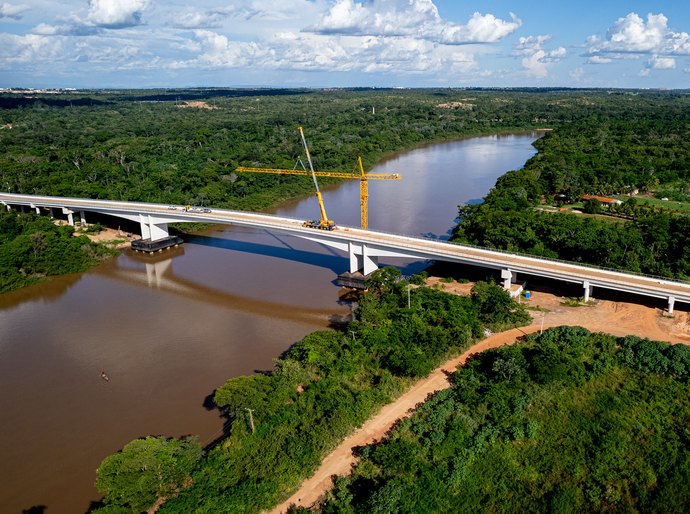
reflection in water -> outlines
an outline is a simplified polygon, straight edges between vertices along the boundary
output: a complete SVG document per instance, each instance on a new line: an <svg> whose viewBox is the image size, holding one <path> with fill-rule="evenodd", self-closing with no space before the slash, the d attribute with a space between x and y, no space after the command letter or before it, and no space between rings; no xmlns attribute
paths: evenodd
<svg viewBox="0 0 690 514"><path fill-rule="evenodd" d="M318 323L333 314L333 309L322 309L310 307L296 307L288 303L272 302L254 299L240 294L234 294L198 284L188 279L176 276L173 270L173 258L166 253L149 256L141 256L145 266L144 270L128 266L118 261L115 268L107 276L134 285L153 287L162 292L181 296L187 300L207 303L213 306L221 305L239 312L245 312L274 319L282 319L306 323ZM256 252L266 248L266 255L274 255L268 251L271 247L249 243L241 244L235 245L212 245L223 248L242 248L246 252L250 248ZM193 237L194 242L213 240L213 237ZM291 254L298 258L304 254L311 255L306 252L295 251ZM227 243L232 243L232 241L216 238ZM183 254L185 250L181 249L179 254Z"/></svg>
<svg viewBox="0 0 690 514"><path fill-rule="evenodd" d="M189 238L183 248L150 257L127 252L87 273L57 278L50 282L0 296L0 477L0 512L20 512L35 505L45 505L51 514L84 512L98 495L92 486L99 461L133 439L145 434L181 435L198 434L202 443L211 442L223 428L218 412L204 408L204 399L228 378L271 368L275 358L310 331L327 328L333 315L348 316L349 308L339 303L339 288L333 284L338 272L348 269L347 255L292 236L274 236L263 231L223 226ZM403 180L370 183L370 222L373 229L446 238L460 203L483 196L501 173L522 165L534 152L531 135L475 139L419 149L377 166L372 172L401 172ZM323 192L328 212L339 224L359 224L359 186L354 180ZM282 214L307 220L319 215L313 197L277 210ZM424 263L406 263L405 275L421 269ZM100 378L101 369L107 372L109 382Z"/></svg>

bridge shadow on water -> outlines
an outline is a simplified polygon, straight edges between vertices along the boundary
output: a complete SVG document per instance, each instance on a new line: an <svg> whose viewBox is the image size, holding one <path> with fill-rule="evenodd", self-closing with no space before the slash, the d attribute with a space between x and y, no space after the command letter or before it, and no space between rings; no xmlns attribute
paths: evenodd
<svg viewBox="0 0 690 514"><path fill-rule="evenodd" d="M254 242L240 241L205 235L186 235L186 243L218 248L253 254L258 254L285 260L300 262L328 269L338 274L348 269L348 256L344 253L339 252L323 245L319 245L324 253L300 249L289 245L284 239L269 233L283 246Z"/></svg>

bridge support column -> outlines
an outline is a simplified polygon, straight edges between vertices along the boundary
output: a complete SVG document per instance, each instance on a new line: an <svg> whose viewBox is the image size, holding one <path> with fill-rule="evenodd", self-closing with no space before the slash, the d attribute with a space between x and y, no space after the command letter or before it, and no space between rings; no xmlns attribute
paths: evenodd
<svg viewBox="0 0 690 514"><path fill-rule="evenodd" d="M50 216L51 219L55 218L54 217L54 210L51 206L51 208L49 208Z"/></svg>
<svg viewBox="0 0 690 514"><path fill-rule="evenodd" d="M32 204L31 207L36 210L35 211L37 215L40 215L40 209L39 207Z"/></svg>
<svg viewBox="0 0 690 514"><path fill-rule="evenodd" d="M10 204L5 204L5 206L8 212L12 210L12 208Z"/></svg>
<svg viewBox="0 0 690 514"><path fill-rule="evenodd" d="M367 246L363 244L362 247L363 275L368 275L378 269L378 258L370 256L367 251Z"/></svg>
<svg viewBox="0 0 690 514"><path fill-rule="evenodd" d="M362 269L361 262L361 256L358 256L355 252L355 248L352 242L348 242L348 249L350 264L349 269L350 273L355 273Z"/></svg>
<svg viewBox="0 0 690 514"><path fill-rule="evenodd" d="M350 259L350 273L362 272L362 274L367 275L378 269L378 261L377 257L369 255L367 246L364 244L361 245L361 253L357 253L360 247L357 245L350 242L348 245L348 251Z"/></svg>
<svg viewBox="0 0 690 514"><path fill-rule="evenodd" d="M583 282L584 294L584 302L589 302L591 295L593 292L593 286L590 285L589 281L585 281Z"/></svg>
<svg viewBox="0 0 690 514"><path fill-rule="evenodd" d="M501 277L503 280L503 288L506 290L510 290L513 279L513 278L517 276L510 270L506 269L501 271Z"/></svg>
<svg viewBox="0 0 690 514"><path fill-rule="evenodd" d="M74 216L73 218L74 211L71 210L64 207L62 208L63 214L67 214L68 218L68 221L69 225L74 226Z"/></svg>
<svg viewBox="0 0 690 514"><path fill-rule="evenodd" d="M674 307L675 301L675 297L671 296L668 299L668 314L673 314Z"/></svg>
<svg viewBox="0 0 690 514"><path fill-rule="evenodd" d="M143 240L157 241L165 238L169 236L168 227L168 223L154 223L152 220L150 215L140 215L140 225L142 237Z"/></svg>
<svg viewBox="0 0 690 514"><path fill-rule="evenodd" d="M80 222L83 228L87 226L86 220L85 213L84 211L79 211L80 218Z"/></svg>

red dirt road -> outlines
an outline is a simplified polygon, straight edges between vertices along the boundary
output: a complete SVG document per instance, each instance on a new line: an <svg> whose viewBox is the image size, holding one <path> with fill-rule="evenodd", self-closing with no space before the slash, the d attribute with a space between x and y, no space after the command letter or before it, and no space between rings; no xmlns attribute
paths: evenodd
<svg viewBox="0 0 690 514"><path fill-rule="evenodd" d="M287 500L270 511L270 514L284 513L291 505L312 506L332 487L332 475L347 475L357 460L353 455L352 448L380 441L398 420L410 415L416 406L434 392L450 387L446 373L455 370L457 366L464 364L469 356L491 348L514 343L520 336L540 330L553 326L566 325L581 326L595 332L605 332L620 336L632 334L652 339L677 343L690 344L690 317L688 312L676 311L673 318L664 316L660 309L636 304L606 301L594 301L591 306L567 307L561 304L562 298L546 293L534 292L529 302L531 306L544 308L549 311L532 311L533 321L529 326L493 335L481 341L459 356L449 361L413 386L392 403L383 407L379 412L348 437L326 457L314 475L302 483L298 490ZM457 294L467 294L472 284L441 284L444 289ZM430 286L438 281L430 279Z"/></svg>

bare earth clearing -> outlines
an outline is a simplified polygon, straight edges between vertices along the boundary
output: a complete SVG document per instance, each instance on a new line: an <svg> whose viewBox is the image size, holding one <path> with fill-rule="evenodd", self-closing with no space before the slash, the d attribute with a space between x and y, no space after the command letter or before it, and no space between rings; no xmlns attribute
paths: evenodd
<svg viewBox="0 0 690 514"><path fill-rule="evenodd" d="M413 409L431 393L450 387L446 373L454 371L457 366L464 364L469 356L487 349L513 343L521 336L544 328L562 325L581 326L595 332L606 332L617 336L634 335L651 339L676 343L690 344L690 316L688 312L677 310L672 318L665 315L661 309L637 304L599 300L594 300L588 306L570 307L562 305L563 298L548 293L532 292L531 300L524 301L531 307L540 307L548 311L530 311L533 317L531 325L493 335L483 340L458 357L449 361L416 384L392 403L386 406L346 439L324 459L320 467L312 477L305 481L289 499L272 510L271 514L284 513L291 505L312 506L332 487L332 475L347 475L356 461L352 452L353 448L382 440L396 421L412 414ZM445 283L440 285L444 290L458 294L468 294L473 284ZM428 286L439 283L437 278L429 278Z"/></svg>

